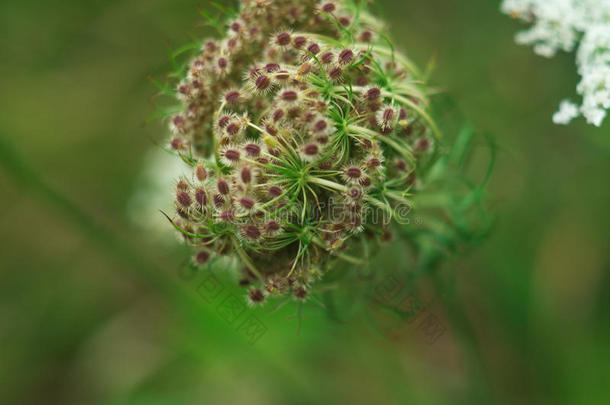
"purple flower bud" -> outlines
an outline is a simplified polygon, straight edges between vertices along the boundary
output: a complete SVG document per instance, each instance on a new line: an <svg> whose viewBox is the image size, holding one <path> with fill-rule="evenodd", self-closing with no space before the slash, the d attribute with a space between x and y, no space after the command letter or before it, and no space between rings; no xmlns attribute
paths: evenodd
<svg viewBox="0 0 610 405"><path fill-rule="evenodd" d="M279 98L283 101L288 102L293 102L297 100L298 98L298 94L296 91L289 89L283 91L279 94Z"/></svg>
<svg viewBox="0 0 610 405"><path fill-rule="evenodd" d="M252 178L252 173L250 168L248 167L243 167L240 172L240 176L241 180L244 184L248 184L251 182Z"/></svg>
<svg viewBox="0 0 610 405"><path fill-rule="evenodd" d="M241 96L239 91L237 90L232 90L228 92L227 92L224 97L227 104L235 104L239 102Z"/></svg>
<svg viewBox="0 0 610 405"><path fill-rule="evenodd" d="M428 150L429 149L431 144L429 139L425 138L421 138L417 140L416 146L416 150L420 152L424 152Z"/></svg>
<svg viewBox="0 0 610 405"><path fill-rule="evenodd" d="M261 232L257 226L253 225L249 224L251 225L246 225L242 227L241 231L243 236L249 239L254 241L258 240L261 236Z"/></svg>
<svg viewBox="0 0 610 405"><path fill-rule="evenodd" d="M345 168L343 172L346 177L350 179L356 180L360 178L362 175L362 170L358 167L354 166L350 166L346 168Z"/></svg>
<svg viewBox="0 0 610 405"><path fill-rule="evenodd" d="M268 189L268 193L271 198L276 198L280 196L283 192L281 188L277 186L272 186Z"/></svg>
<svg viewBox="0 0 610 405"><path fill-rule="evenodd" d="M239 21L235 21L230 24L230 29L235 32L238 33L243 30L243 24Z"/></svg>
<svg viewBox="0 0 610 405"><path fill-rule="evenodd" d="M381 165L381 161L380 159L375 157L372 157L366 161L366 165L368 168L375 169L379 168Z"/></svg>
<svg viewBox="0 0 610 405"><path fill-rule="evenodd" d="M217 65L221 70L225 70L228 66L228 59L225 57L219 57L217 61Z"/></svg>
<svg viewBox="0 0 610 405"><path fill-rule="evenodd" d="M183 180L181 179L177 182L176 187L176 189L182 191L188 191L190 187L188 186L190 185Z"/></svg>
<svg viewBox="0 0 610 405"><path fill-rule="evenodd" d="M334 3L330 2L326 2L321 5L320 8L321 11L327 13L332 13L336 10L336 6Z"/></svg>
<svg viewBox="0 0 610 405"><path fill-rule="evenodd" d="M207 195L204 189L202 188L197 188L195 191L195 199L200 206L205 206L207 203Z"/></svg>
<svg viewBox="0 0 610 405"><path fill-rule="evenodd" d="M219 217L223 222L232 222L235 218L235 211L230 209L229 210L225 210L220 212Z"/></svg>
<svg viewBox="0 0 610 405"><path fill-rule="evenodd" d="M310 156L314 156L318 154L319 150L319 149L318 145L314 144L307 144L303 146L302 150L305 155Z"/></svg>
<svg viewBox="0 0 610 405"><path fill-rule="evenodd" d="M332 61L334 57L334 56L333 52L329 51L327 51L320 56L320 61L325 64L330 64Z"/></svg>
<svg viewBox="0 0 610 405"><path fill-rule="evenodd" d="M191 197L190 197L189 193L188 193L184 191L178 191L176 197L178 203L184 207L188 207L191 205L192 201Z"/></svg>
<svg viewBox="0 0 610 405"><path fill-rule="evenodd" d="M220 178L217 182L217 188L220 194L226 195L229 194L230 188L229 190L229 185L224 179Z"/></svg>
<svg viewBox="0 0 610 405"><path fill-rule="evenodd" d="M307 48L308 51L313 54L316 55L321 51L320 46L316 43L311 43Z"/></svg>
<svg viewBox="0 0 610 405"><path fill-rule="evenodd" d="M394 163L395 166L397 170L402 172L406 171L408 166L406 161L405 161L401 159L397 159Z"/></svg>
<svg viewBox="0 0 610 405"><path fill-rule="evenodd" d="M290 74L288 71L284 70L281 70L274 74L274 78L280 82L285 82L290 79Z"/></svg>
<svg viewBox="0 0 610 405"><path fill-rule="evenodd" d="M241 128L241 124L238 122L232 122L226 126L226 132L230 135L232 136L237 134L240 132Z"/></svg>
<svg viewBox="0 0 610 405"><path fill-rule="evenodd" d="M190 87L189 86L185 84L180 84L178 88L178 92L183 95L189 95L191 91Z"/></svg>
<svg viewBox="0 0 610 405"><path fill-rule="evenodd" d="M170 143L172 149L177 150L181 150L185 149L185 147L184 143L181 139L177 138L173 138Z"/></svg>
<svg viewBox="0 0 610 405"><path fill-rule="evenodd" d="M198 265L202 265L206 263L210 258L210 254L209 252L205 250L202 250L198 252L195 257L195 261Z"/></svg>
<svg viewBox="0 0 610 405"><path fill-rule="evenodd" d="M362 32L360 36L360 41L363 42L367 42L367 43L372 41L373 34L370 30L366 30Z"/></svg>
<svg viewBox="0 0 610 405"><path fill-rule="evenodd" d="M275 38L276 44L280 46L285 46L289 45L291 41L291 37L290 33L286 32L282 32L282 33L277 34Z"/></svg>
<svg viewBox="0 0 610 405"><path fill-rule="evenodd" d="M328 74L330 78L336 81L340 81L343 77L343 70L338 66L334 66L336 67L331 68Z"/></svg>
<svg viewBox="0 0 610 405"><path fill-rule="evenodd" d="M239 150L235 149L226 149L224 152L224 158L229 161L229 162L234 163L239 161L241 156Z"/></svg>
<svg viewBox="0 0 610 405"><path fill-rule="evenodd" d="M215 52L217 48L217 46L215 42L213 41L207 41L205 45L205 51L211 53Z"/></svg>
<svg viewBox="0 0 610 405"><path fill-rule="evenodd" d="M280 65L277 63L272 62L267 64L266 64L264 68L266 72L271 73L275 72L279 70L280 70Z"/></svg>
<svg viewBox="0 0 610 405"><path fill-rule="evenodd" d="M392 108L388 108L384 110L382 116L383 117L383 121L390 121L393 119L394 115L394 111Z"/></svg>
<svg viewBox="0 0 610 405"><path fill-rule="evenodd" d="M277 121L281 120L284 116L284 111L281 109L277 109L273 112L272 117L273 121L277 122Z"/></svg>
<svg viewBox="0 0 610 405"><path fill-rule="evenodd" d="M378 87L373 87L369 89L364 93L364 97L369 101L374 101L378 99L381 95L381 91Z"/></svg>
<svg viewBox="0 0 610 405"><path fill-rule="evenodd" d="M294 48L298 49L302 49L303 47L307 42L307 38L303 36L297 36L293 38L293 44Z"/></svg>
<svg viewBox="0 0 610 405"><path fill-rule="evenodd" d="M399 120L403 120L406 119L407 115L407 111L403 106L399 111Z"/></svg>
<svg viewBox="0 0 610 405"><path fill-rule="evenodd" d="M308 62L304 62L297 70L297 74L301 76L302 76L306 75L310 73L312 69L312 65Z"/></svg>
<svg viewBox="0 0 610 405"><path fill-rule="evenodd" d="M363 177L359 179L358 183L363 187L366 188L370 187L372 183L371 178L367 176L363 176Z"/></svg>
<svg viewBox="0 0 610 405"><path fill-rule="evenodd" d="M270 122L266 122L265 125L265 131L269 134L273 136L277 135L278 131L277 127L271 123Z"/></svg>
<svg viewBox="0 0 610 405"><path fill-rule="evenodd" d="M183 116L179 114L177 115L175 115L172 120L173 124L178 128L182 128L184 126L185 122L184 116Z"/></svg>
<svg viewBox="0 0 610 405"><path fill-rule="evenodd" d="M239 204L243 209L248 210L252 209L255 205L255 200L249 197L243 197L239 199Z"/></svg>
<svg viewBox="0 0 610 405"><path fill-rule="evenodd" d="M207 172L203 165L200 163L198 163L196 167L196 176L199 181L204 181L207 177Z"/></svg>
<svg viewBox="0 0 610 405"><path fill-rule="evenodd" d="M260 75L255 79L254 83L255 89L259 91L264 91L268 89L271 85L271 79L266 75Z"/></svg>
<svg viewBox="0 0 610 405"><path fill-rule="evenodd" d="M253 143L248 143L244 148L244 149L248 155L253 157L257 157L260 155L261 151L261 147L257 144Z"/></svg>
<svg viewBox="0 0 610 405"><path fill-rule="evenodd" d="M248 299L251 304L258 304L262 303L265 299L265 296L263 291L257 288L254 288L249 291L248 295Z"/></svg>
<svg viewBox="0 0 610 405"><path fill-rule="evenodd" d="M349 49L344 49L346 50L341 51L339 55L338 56L338 62L341 64L346 65L352 62L354 58L354 53L353 51Z"/></svg>
<svg viewBox="0 0 610 405"><path fill-rule="evenodd" d="M323 119L319 119L321 120L316 121L313 126L313 130L316 132L321 132L325 131L328 127L328 123Z"/></svg>
<svg viewBox="0 0 610 405"><path fill-rule="evenodd" d="M273 234L277 232L281 229L281 226L279 222L275 220L270 220L264 225L264 229L268 234Z"/></svg>
<svg viewBox="0 0 610 405"><path fill-rule="evenodd" d="M225 128L229 122L230 121L230 117L226 115L223 116L218 119L218 126L221 128Z"/></svg>
<svg viewBox="0 0 610 405"><path fill-rule="evenodd" d="M213 202L215 207L218 208L224 205L225 201L225 198L220 194L215 194L213 198Z"/></svg>
<svg viewBox="0 0 610 405"><path fill-rule="evenodd" d="M329 141L329 137L326 135L319 135L315 137L315 141L320 144L322 145L326 145Z"/></svg>

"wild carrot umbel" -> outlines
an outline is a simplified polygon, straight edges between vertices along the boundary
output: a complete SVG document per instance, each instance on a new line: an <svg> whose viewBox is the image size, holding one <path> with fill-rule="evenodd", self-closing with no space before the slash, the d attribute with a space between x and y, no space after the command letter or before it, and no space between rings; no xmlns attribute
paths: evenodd
<svg viewBox="0 0 610 405"><path fill-rule="evenodd" d="M356 267L364 262L361 243L382 243L391 237L391 227L403 224L418 184L418 165L422 158L433 158L440 134L429 114L427 92L415 66L393 46L385 31L385 24L367 11L365 2L342 0L316 2L309 0L241 0L238 11L229 13L223 39L205 39L198 55L188 65L174 92L182 102L181 111L170 117L170 147L194 168L192 176L177 181L175 193L176 215L170 221L194 249L194 263L204 265L218 256L233 256L244 267L240 285L249 286L248 300L257 304L273 296L290 294L300 301L307 298L314 281L322 276L331 262L344 261Z"/></svg>
<svg viewBox="0 0 610 405"><path fill-rule="evenodd" d="M582 116L586 118L587 122L596 126L601 126L610 108L610 1L606 0L503 0L501 8L503 12L531 24L530 28L517 34L515 39L517 43L531 45L536 53L547 58L553 57L558 51L572 52L576 50L576 63L581 79L577 87L577 93L582 96L582 105L578 104L569 99L562 100L559 109L553 116L553 123L565 125L569 123L575 118Z"/></svg>

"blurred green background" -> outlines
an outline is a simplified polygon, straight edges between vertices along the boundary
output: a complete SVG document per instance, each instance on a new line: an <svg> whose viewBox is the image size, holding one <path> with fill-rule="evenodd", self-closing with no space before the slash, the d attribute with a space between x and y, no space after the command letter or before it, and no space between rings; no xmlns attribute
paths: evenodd
<svg viewBox="0 0 610 405"><path fill-rule="evenodd" d="M595 129L580 121L567 127L554 126L550 118L562 98L572 96L578 79L571 54L547 60L512 42L520 24L499 13L499 3L491 0L381 0L396 41L421 67L436 56L433 82L448 92L475 126L494 135L500 151L488 195L499 221L488 240L449 262L456 281L453 302L440 302L429 309L445 330L432 343L415 321L381 333L360 315L338 322L315 304L308 304L299 336L289 307L269 315L267 310L252 310L267 330L254 344L199 294L199 281L179 272L186 253L177 243L162 242L152 231L139 229L128 216L130 200L143 181L141 173L148 152L166 131L162 122L144 123L155 110L150 100L155 91L146 75L160 77L168 70L167 43L175 47L207 33L197 12L198 2L190 0L29 0L0 2L0 229L0 404L406 404L545 403L610 404L610 153L610 125ZM221 280L228 292L232 283Z"/></svg>

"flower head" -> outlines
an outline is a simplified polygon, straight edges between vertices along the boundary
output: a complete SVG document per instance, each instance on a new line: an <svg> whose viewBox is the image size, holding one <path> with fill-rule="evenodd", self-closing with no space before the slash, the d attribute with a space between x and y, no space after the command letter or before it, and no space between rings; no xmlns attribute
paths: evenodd
<svg viewBox="0 0 610 405"><path fill-rule="evenodd" d="M209 252L232 257L248 270L240 284L249 286L248 302L257 304L277 295L289 294L299 301L311 296L312 283L320 278L333 260L344 257L356 264L365 233L377 234L388 227L371 208L381 210L383 216L392 217L398 205L408 202L407 192L413 188L409 178L422 156L437 145L432 139L437 130L426 111L428 103L425 89L404 56L397 51L388 52L383 25L361 5L346 1L281 0L251 1L241 0L239 18L227 22L227 38L205 40L200 54L194 58L176 92L184 110L173 116L170 125L174 150L192 150L193 171L192 184L183 179L176 184L175 203L179 229L191 229L185 239L197 249L197 262L203 265L208 262ZM401 130L407 123L416 135L408 137ZM392 89L418 89L408 96Z"/></svg>

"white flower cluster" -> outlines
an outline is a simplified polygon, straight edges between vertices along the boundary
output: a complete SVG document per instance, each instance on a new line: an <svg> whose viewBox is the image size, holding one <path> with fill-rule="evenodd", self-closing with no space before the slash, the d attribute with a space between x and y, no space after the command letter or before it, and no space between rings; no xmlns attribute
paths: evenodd
<svg viewBox="0 0 610 405"><path fill-rule="evenodd" d="M577 47L576 61L581 80L577 87L577 92L582 96L583 100L580 106L569 100L562 100L559 111L554 114L553 121L558 124L567 124L573 119L581 115L590 123L600 127L610 107L610 0L503 0L501 8L503 12L532 24L530 28L517 34L516 42L520 44L531 45L537 54L547 57L553 57L558 50L573 52Z"/></svg>

